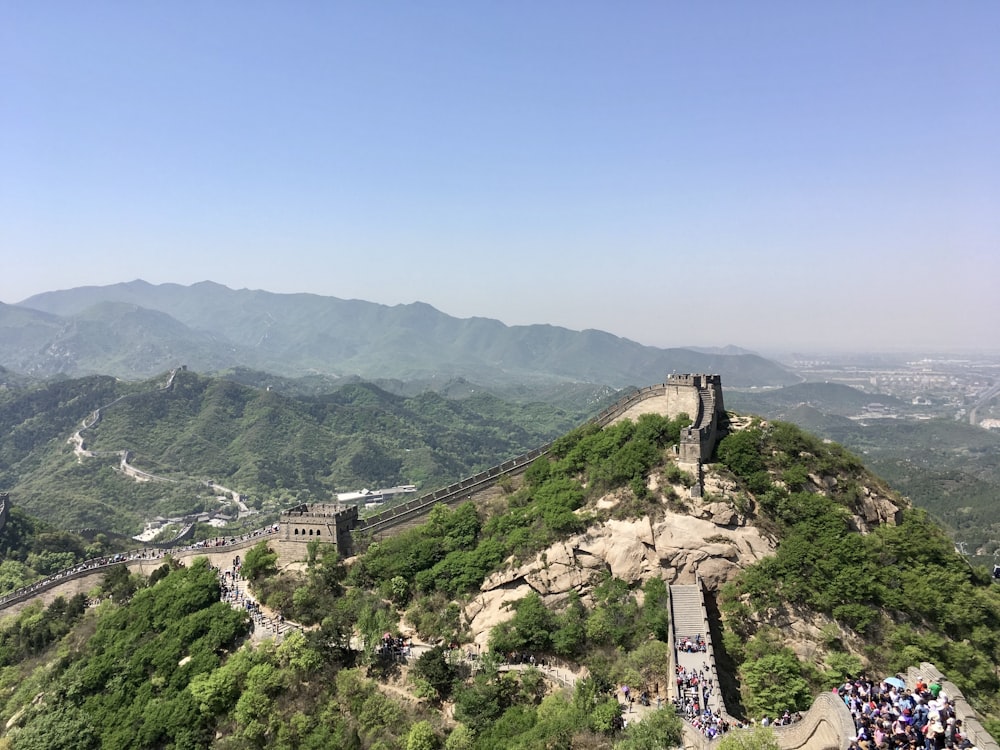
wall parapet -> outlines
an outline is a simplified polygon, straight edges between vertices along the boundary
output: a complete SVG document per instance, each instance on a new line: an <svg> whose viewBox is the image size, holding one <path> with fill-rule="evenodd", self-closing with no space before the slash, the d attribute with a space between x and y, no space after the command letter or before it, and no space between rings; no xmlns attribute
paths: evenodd
<svg viewBox="0 0 1000 750"><path fill-rule="evenodd" d="M920 678L928 683L937 680L942 687L955 709L956 717L962 721L963 733L980 750L1000 750L1000 746L997 742L987 731L980 720L978 712L970 705L958 687L952 682L946 679L943 673L939 671L934 664L923 662L918 666L911 667L906 671L905 680L907 686L912 688Z"/></svg>
<svg viewBox="0 0 1000 750"><path fill-rule="evenodd" d="M466 499L476 492L494 484L503 477L521 474L536 459L548 453L552 446L551 442L463 480L367 518L358 520L354 530L369 534L379 533L425 514L436 504L453 504ZM586 423L605 427L645 400L666 396L670 388L697 389L700 399L710 399L709 403L700 403L698 416L692 415L696 422L703 422L705 413L709 414L709 422L696 436L692 445L697 446L697 461L705 461L710 456L717 439L719 423L718 415L722 407L721 376L712 374L672 374L662 383L641 388L626 395Z"/></svg>
<svg viewBox="0 0 1000 750"><path fill-rule="evenodd" d="M179 558L196 556L217 551L233 551L253 546L264 539L276 537L278 530L276 525L235 537L230 537L231 541L221 538L216 544L200 543L179 549L167 550L160 548L146 548L125 553L89 559L26 586L21 587L0 597L0 611L35 597L44 592L73 580L124 565L145 561L162 559L168 555Z"/></svg>

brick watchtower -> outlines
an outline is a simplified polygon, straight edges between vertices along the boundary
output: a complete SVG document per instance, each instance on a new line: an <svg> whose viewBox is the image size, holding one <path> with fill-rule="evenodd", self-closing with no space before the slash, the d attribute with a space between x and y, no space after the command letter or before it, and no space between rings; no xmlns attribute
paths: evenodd
<svg viewBox="0 0 1000 750"><path fill-rule="evenodd" d="M282 512L279 520L280 528L276 544L279 564L283 565L307 559L309 542L315 542L334 545L341 558L349 556L351 549L351 541L350 532L357 523L359 509L355 506L343 506L332 503L306 503Z"/></svg>

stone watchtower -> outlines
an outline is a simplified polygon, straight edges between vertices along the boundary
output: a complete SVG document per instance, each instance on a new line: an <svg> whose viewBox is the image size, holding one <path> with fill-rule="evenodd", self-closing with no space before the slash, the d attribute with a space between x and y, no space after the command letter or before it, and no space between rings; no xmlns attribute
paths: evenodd
<svg viewBox="0 0 1000 750"><path fill-rule="evenodd" d="M276 547L279 565L306 560L308 555L308 546L310 542L334 545L340 558L347 557L351 551L351 531L358 521L358 508L354 506L343 506L331 503L305 503L282 512L279 521L280 527Z"/></svg>
<svg viewBox="0 0 1000 750"><path fill-rule="evenodd" d="M716 444L723 437L727 424L722 391L721 376L712 374L669 375L667 382L668 387L685 388L696 393L697 408L688 414L694 419L692 425L682 430L678 450L678 466L694 474L696 481L691 490L692 497L701 497L703 488L703 464L711 459Z"/></svg>
<svg viewBox="0 0 1000 750"><path fill-rule="evenodd" d="M604 426L622 419L636 419L643 413L658 413L672 419L684 413L692 419L691 426L682 430L677 455L678 466L696 476L696 482L691 491L693 496L701 496L703 464L710 460L716 444L724 435L727 428L727 420L724 405L721 378L718 374L670 374L663 384L647 387L627 397L598 417L598 423Z"/></svg>
<svg viewBox="0 0 1000 750"><path fill-rule="evenodd" d="M716 444L722 435L725 422L725 413L720 375L709 374L669 375L667 382L667 386L685 386L696 393L697 401L697 408L688 414L694 419L692 425L682 431L679 449L680 461L690 463L699 463L709 461Z"/></svg>

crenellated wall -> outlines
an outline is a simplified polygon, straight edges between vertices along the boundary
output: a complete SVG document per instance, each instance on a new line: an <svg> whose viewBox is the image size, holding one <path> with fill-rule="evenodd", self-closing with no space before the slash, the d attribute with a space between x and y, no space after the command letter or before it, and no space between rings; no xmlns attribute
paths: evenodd
<svg viewBox="0 0 1000 750"><path fill-rule="evenodd" d="M220 538L214 542L204 541L186 547L167 550L160 548L148 548L86 560L72 567L58 572L43 579L0 596L0 612L5 614L19 611L20 606L39 598L48 605L58 595L70 595L86 590L73 586L74 582L99 578L112 568L123 565L147 575L162 564L166 556L178 559L202 556L212 557L223 556L254 546L261 541L270 540L277 536L278 526L274 525L234 537Z"/></svg>
<svg viewBox="0 0 1000 750"><path fill-rule="evenodd" d="M709 459L722 432L725 419L720 376L703 374L669 375L665 383L645 387L629 394L605 410L591 421L603 427L624 419L636 419L644 413L658 413L671 419L685 413L693 419L693 425L682 433L679 455L693 465L700 481L701 463ZM357 522L355 530L368 534L379 534L391 528L412 522L428 512L437 504L455 504L494 484L503 477L516 475L526 470L535 459L548 453L552 443L548 443L469 478Z"/></svg>
<svg viewBox="0 0 1000 750"><path fill-rule="evenodd" d="M956 685L950 681L931 663L923 662L917 667L911 667L906 671L905 681L908 687L913 687L919 678L929 683L937 680L949 698L950 703L954 706L957 718L962 721L963 733L980 750L1000 750L1000 746L997 742L986 730L982 724L977 713L967 701L962 693Z"/></svg>

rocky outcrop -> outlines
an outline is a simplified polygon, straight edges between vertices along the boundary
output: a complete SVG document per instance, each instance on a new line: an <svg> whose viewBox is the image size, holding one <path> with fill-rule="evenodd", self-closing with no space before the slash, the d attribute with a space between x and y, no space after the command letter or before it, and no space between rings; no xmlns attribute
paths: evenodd
<svg viewBox="0 0 1000 750"><path fill-rule="evenodd" d="M874 487L860 486L860 495L855 503L855 511L852 517L852 523L855 529L862 533L867 533L880 525L896 525L900 521L901 509L898 501L892 500L887 494ZM809 481L806 487L809 491L833 496L841 482L834 476L811 473L807 476Z"/></svg>
<svg viewBox="0 0 1000 750"><path fill-rule="evenodd" d="M754 504L732 477L709 471L704 476L704 496L677 501L660 515L632 520L607 520L577 536L553 545L526 562L509 561L508 567L485 580L478 595L465 608L465 619L477 642L485 644L492 627L513 617L512 603L535 591L551 609L559 609L573 590L588 604L592 585L603 575L610 574L636 587L653 576L670 583L694 583L698 576L707 590L716 590L750 565L774 552L774 541L749 523L744 512ZM805 658L820 640L821 631L832 623L831 619L788 609L770 612L766 622L789 634L795 651ZM864 534L879 524L897 524L901 507L878 487L861 486L851 523ZM809 490L833 495L839 490L837 477L815 474L808 477ZM649 478L652 491L676 498L687 493L683 487L661 486L662 475ZM592 506L599 511L610 511L629 494L619 490L600 499Z"/></svg>
<svg viewBox="0 0 1000 750"><path fill-rule="evenodd" d="M550 607L559 608L572 590L587 601L591 585L605 572L636 586L653 577L661 577L668 583L694 583L697 574L709 589L714 589L736 576L743 568L772 553L774 545L754 528L745 524L732 504L716 500L708 503L696 503L691 515L667 512L655 521L648 517L629 521L609 520L577 536L551 546L526 563L514 564L484 581L479 595L466 607L465 618L477 641L485 644L491 627L514 616L510 604L532 592L537 592Z"/></svg>
<svg viewBox="0 0 1000 750"><path fill-rule="evenodd" d="M863 534L882 524L897 525L901 518L901 508L888 497L869 487L863 487L858 509L854 517L854 524Z"/></svg>

